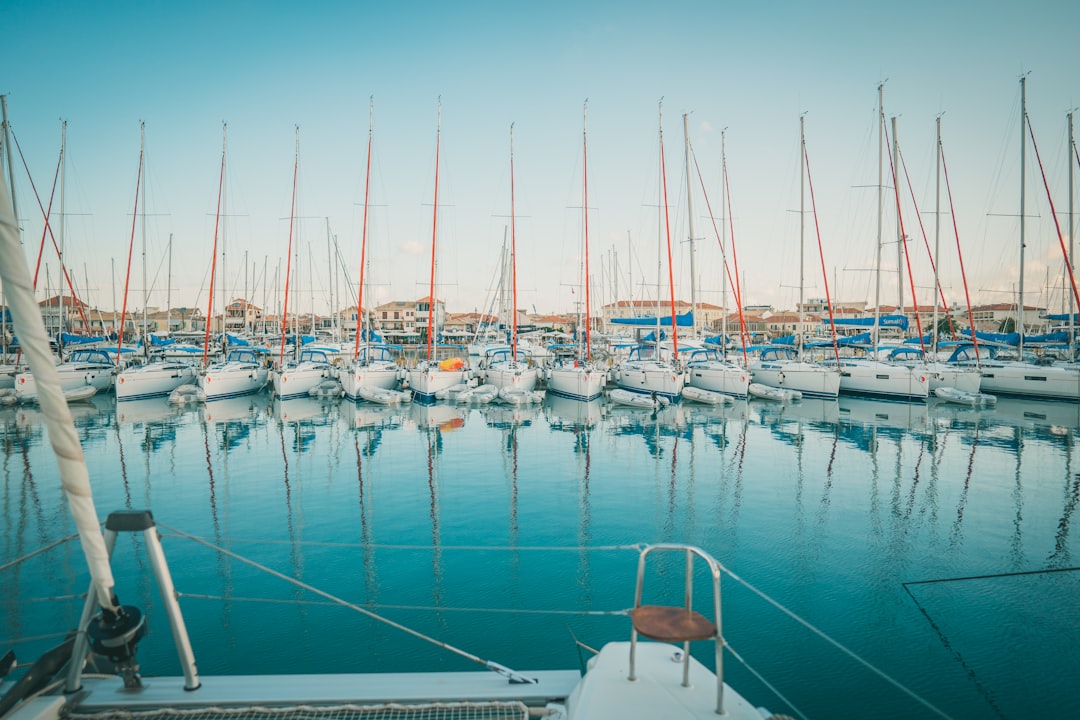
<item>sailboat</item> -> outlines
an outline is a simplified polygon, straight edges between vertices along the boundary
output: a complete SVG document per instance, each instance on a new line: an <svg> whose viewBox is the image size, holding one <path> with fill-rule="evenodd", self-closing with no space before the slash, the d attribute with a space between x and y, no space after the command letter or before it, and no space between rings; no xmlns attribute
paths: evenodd
<svg viewBox="0 0 1080 720"><path fill-rule="evenodd" d="M930 373L923 367L912 367L878 359L878 345L880 322L880 290L883 200L883 167L882 154L884 129L883 86L879 85L878 90L879 178L878 178L876 275L875 288L875 318L872 330L872 347L870 354L857 357L841 357L836 361L840 374L839 391L843 394L861 395L908 401L925 401L929 394Z"/></svg>
<svg viewBox="0 0 1080 720"><path fill-rule="evenodd" d="M198 377L198 386L207 401L217 400L251 394L261 391L268 382L269 372L260 355L261 349L245 344L238 344L228 348L225 357L220 361L206 365L210 343L210 326L212 319L214 272L216 265L218 231L222 214L224 197L224 181L226 165L226 129L223 127L223 146L219 182L219 189L211 277L204 343L203 368Z"/></svg>
<svg viewBox="0 0 1080 720"><path fill-rule="evenodd" d="M729 361L715 349L697 341L697 280L695 266L695 247L694 218L691 164L692 157L687 114L683 114L686 171L691 284L691 313L694 318L694 346L687 345L685 349L687 374L686 385L709 392L740 398L746 398L752 375L747 369ZM698 396L708 400L710 396Z"/></svg>
<svg viewBox="0 0 1080 720"><path fill-rule="evenodd" d="M510 263L512 286L512 298L510 340L509 346L492 349L487 351L484 358L484 372L485 382L501 389L530 392L534 390L537 383L538 371L519 351L518 343L517 306L516 239L513 138L513 124L510 133Z"/></svg>
<svg viewBox="0 0 1080 720"><path fill-rule="evenodd" d="M361 234L361 254L357 303L358 319L352 361L339 369L337 376L348 399L357 400L367 391L395 390L404 373L393 354L393 348L380 342L373 342L374 334L368 319L369 315L363 308L367 260L367 238L370 189L371 160L373 144L373 98L369 103L369 137L365 177L364 207Z"/></svg>
<svg viewBox="0 0 1080 720"><path fill-rule="evenodd" d="M440 318L437 309L438 301L436 297L436 278L439 160L441 140L441 99L438 106L433 213L429 295L419 302L419 310L426 303L428 313L426 329L427 339L427 356L408 371L408 382L417 400L430 402L436 398L436 393L458 384L467 383L469 372L461 358L449 358L440 362L436 359L436 343Z"/></svg>
<svg viewBox="0 0 1080 720"><path fill-rule="evenodd" d="M667 209L666 184L662 123L662 102L659 112L659 146L662 202L660 203L662 215L660 227L667 230L667 241L671 316L669 320L673 333L671 347L662 345L661 323L665 320L659 316L660 270L662 263L658 261L657 296L657 316L654 320L655 328L651 342L643 342L631 348L626 359L615 368L615 381L620 389L671 399L679 398L685 383L685 373L679 364L677 328L681 319L676 317L674 296L673 275L671 267L670 230ZM664 234L660 233L658 239L658 255ZM640 324L640 318L632 318L636 321ZM686 322L692 323L692 319L686 318Z"/></svg>
<svg viewBox="0 0 1080 720"><path fill-rule="evenodd" d="M606 368L601 368L592 360L591 339L592 322L591 311L589 260L587 114L587 113L587 101L583 113L583 260L582 265L585 312L584 320L577 329L576 355L573 359L559 357L546 370L546 387L549 393L588 402L600 397L607 382L608 377Z"/></svg>
<svg viewBox="0 0 1080 720"><path fill-rule="evenodd" d="M804 288L805 204L806 152L804 117L800 117L800 219L799 248L800 252L799 321L796 347L772 345L760 349L749 366L754 382L768 387L798 392L807 397L836 398L839 394L841 379L840 373L836 368L806 361L803 356L804 350L803 341Z"/></svg>
<svg viewBox="0 0 1080 720"><path fill-rule="evenodd" d="M289 292L289 279L287 275L285 288L280 351L277 366L271 374L274 396L283 399L309 396L308 393L332 376L332 358L337 356L337 348L319 347L305 347L301 349L301 340L299 332L294 332L294 349L298 350L293 360L285 361ZM296 203L299 157L299 127L295 129L296 139L292 200L290 211L290 220L288 251L289 264L291 265L296 215Z"/></svg>
<svg viewBox="0 0 1080 720"><path fill-rule="evenodd" d="M979 341L980 351L986 350L990 354L990 358L978 358L974 347L958 348L955 359L965 365L979 362L982 372L980 392L993 394L1074 401L1080 401L1080 366L1074 362L1055 364L1047 359L1041 362L1026 362L1024 350L1024 264L1025 242L1025 162L1029 121L1026 109L1026 75L1020 78L1021 93L1020 150L1020 226L1019 241L1020 251L1016 330L1019 334L1017 350L1018 360L1000 360L996 358L998 347ZM1070 173L1073 160L1068 158Z"/></svg>
<svg viewBox="0 0 1080 720"><path fill-rule="evenodd" d="M123 401L167 396L179 386L194 382L196 375L196 366L190 361L158 358L154 361L128 367L120 371L115 380L116 401ZM143 327L142 340L144 351L148 351L150 339L147 332L146 309L149 301L148 282L146 267L146 211L142 211L143 283ZM146 204L145 142L145 126L140 124L140 150L139 173L142 183L142 196L144 209ZM126 310L122 309L121 317L126 317ZM130 269L130 249L128 266Z"/></svg>

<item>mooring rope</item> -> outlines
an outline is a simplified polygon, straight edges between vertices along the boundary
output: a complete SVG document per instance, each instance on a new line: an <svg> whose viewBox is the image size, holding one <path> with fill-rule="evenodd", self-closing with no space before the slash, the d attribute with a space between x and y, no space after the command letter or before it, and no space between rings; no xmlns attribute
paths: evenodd
<svg viewBox="0 0 1080 720"><path fill-rule="evenodd" d="M479 607L459 607L369 603L363 603L363 607L372 610L401 610L421 612L461 612L507 614L618 617L628 617L630 613L629 609L611 610L571 610L549 609L526 609ZM239 596L228 596L181 592L177 591L177 596L184 599L293 605L334 607L341 606L338 602Z"/></svg>
<svg viewBox="0 0 1080 720"><path fill-rule="evenodd" d="M320 596L336 604L349 609L467 659L503 676L516 683L532 683L536 681L523 676L513 670L492 661L485 660L473 654L415 630L329 593L304 582L288 576L278 571L212 543L203 538L188 534L166 525L160 525L176 535L204 546L300 588Z"/></svg>

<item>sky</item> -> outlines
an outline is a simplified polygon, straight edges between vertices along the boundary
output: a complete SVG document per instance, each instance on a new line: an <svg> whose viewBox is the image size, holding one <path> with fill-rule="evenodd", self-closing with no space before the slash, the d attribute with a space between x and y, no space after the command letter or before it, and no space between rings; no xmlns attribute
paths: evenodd
<svg viewBox="0 0 1080 720"><path fill-rule="evenodd" d="M291 231L299 279L290 283L290 309L319 312L355 304L361 254L365 185L369 185L365 305L422 298L429 290L433 236L438 267L436 292L451 313L492 309L505 236L512 234L516 250L517 307L546 315L582 308L583 146L587 146L590 304L669 297L669 260L676 298L736 307L725 285L719 235L728 242L728 262L737 258L743 302L793 310L800 293L841 302L874 301L878 239L878 86L882 84L886 122L896 117L901 157L901 212L918 301L932 303L934 240L945 301L965 305L955 226L972 303L1014 302L1019 284L1020 76L1027 76L1027 109L1067 245L1069 241L1066 114L1080 103L1079 4L1065 0L1005 2L603 2L69 2L6 0L0 8L0 81L17 147L14 159L16 198L28 259L35 261L44 230L41 205L49 205L66 121L65 164L52 199L52 224L79 295L103 310L122 305L129 248L133 245L127 307L197 306L206 309L216 223L219 227L218 292L276 310L282 302ZM1060 309L1066 301L1063 255L1030 143L1025 164L1025 304ZM896 204L886 155L880 296L885 305L899 302ZM804 118L816 216L807 189L801 234L799 120ZM952 216L943 183L937 208L935 120L939 118L955 212ZM40 295L57 284L59 261L51 251L43 261ZM135 213L141 123L145 123L145 192ZM694 161L688 203L683 118L686 113ZM217 214L224 127L228 127L223 209ZM437 127L441 102L437 227L434 211ZM365 183L370 117L373 121L370 183ZM722 197L725 157L730 210Z"/></svg>

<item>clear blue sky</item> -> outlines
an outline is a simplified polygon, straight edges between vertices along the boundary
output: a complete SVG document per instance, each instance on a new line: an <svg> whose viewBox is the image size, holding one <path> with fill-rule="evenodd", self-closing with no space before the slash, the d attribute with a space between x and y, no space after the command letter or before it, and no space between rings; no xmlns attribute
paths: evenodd
<svg viewBox="0 0 1080 720"><path fill-rule="evenodd" d="M0 92L7 94L12 126L45 204L58 158L61 120L67 120L65 252L69 267L92 304L113 307L113 265L122 284L135 195L140 121L146 121L148 265L154 280L150 306L165 306L167 238L173 234L172 305L205 305L224 120L229 139L225 224L229 297L243 295L247 255L249 295L258 304L286 253L296 125L300 126L299 239L305 275L291 308L328 310L327 220L355 281L358 272L369 97L375 97L375 130L370 233L372 291L378 301L426 296L432 224L437 97L443 100L439 235L440 289L452 312L487 306L510 209L509 128L514 123L519 307L557 313L573 309L580 254L582 105L588 97L591 265L600 302L612 300L611 261L617 252L620 297L627 298L628 256L633 253L634 296L656 295L659 178L656 108L661 97L677 297L690 300L682 114L689 111L692 142L715 214L720 214L721 130L725 128L735 239L746 301L793 309L798 286L799 116L804 113L829 282L835 300L872 300L876 221L876 86L885 79L885 112L898 117L901 146L931 245L934 231L934 119L940 112L965 261L976 302L1008 302L1018 279L1019 75L1029 71L1028 107L1059 212L1066 211L1065 114L1080 102L1080 45L1075 38L1080 6L1073 2L985 3L468 2L464 3L70 2L7 0L0 11ZM1037 170L1029 165L1027 303L1061 306L1061 256ZM720 303L719 251L699 187L694 191L699 300ZM18 203L28 253L36 252L44 224L17 156ZM913 244L920 303L930 303L931 276L918 223L904 184L904 223ZM963 303L951 223L943 217L941 263L947 298ZM824 295L812 221L807 219L806 294ZM884 255L896 267L895 217L889 197ZM141 262L135 257L130 308L142 305ZM883 302L896 302L895 270L884 279ZM314 291L306 273L310 257L315 269Z"/></svg>

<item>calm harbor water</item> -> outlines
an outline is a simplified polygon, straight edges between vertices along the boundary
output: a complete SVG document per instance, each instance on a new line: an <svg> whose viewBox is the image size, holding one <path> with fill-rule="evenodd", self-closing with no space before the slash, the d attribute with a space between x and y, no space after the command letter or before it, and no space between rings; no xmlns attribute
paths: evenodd
<svg viewBox="0 0 1080 720"><path fill-rule="evenodd" d="M631 606L636 554L613 546L674 540L702 546L747 582L954 718L1069 717L1080 703L1080 625L1074 609L1080 589L1071 520L1080 498L1080 469L1074 468L1080 406L1004 399L989 410L847 399L776 405L754 401L720 409L684 404L653 413L549 398L539 407L378 406L304 399L280 402L262 395L178 410L159 400L120 403L107 396L73 408L91 472L99 515L120 508L151 508L158 519L201 673L465 670L475 666L206 546L207 542L474 653L520 670L578 667L582 656L573 639L593 647L630 636L627 619L607 613ZM724 578L724 631L733 649L807 717L933 717L931 712L736 581ZM0 410L0 566L73 533L38 410L21 407ZM0 651L11 645L26 662L59 640L43 636L75 625L88 579L77 543L68 543L0 572ZM138 543L122 537L114 559L120 600L147 609L152 631L139 650L146 675L180 673L145 553ZM792 710L729 654L725 677L750 700L778 712ZM674 581L671 602L679 603L681 562L659 566ZM712 649L704 643L696 652L708 664ZM709 601L699 581L697 600Z"/></svg>

